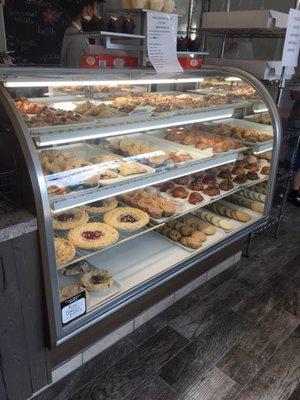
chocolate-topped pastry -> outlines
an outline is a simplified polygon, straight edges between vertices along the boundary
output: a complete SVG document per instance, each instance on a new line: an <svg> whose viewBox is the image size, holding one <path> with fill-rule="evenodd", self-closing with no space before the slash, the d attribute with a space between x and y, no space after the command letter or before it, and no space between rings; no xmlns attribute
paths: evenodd
<svg viewBox="0 0 300 400"><path fill-rule="evenodd" d="M184 177L181 177L174 179L174 182L179 185L187 185L189 182L189 178L186 176L182 176Z"/></svg>
<svg viewBox="0 0 300 400"><path fill-rule="evenodd" d="M163 192L167 192L168 190L172 190L175 186L176 185L172 182L164 182L160 188L160 191Z"/></svg>
<svg viewBox="0 0 300 400"><path fill-rule="evenodd" d="M231 180L227 179L226 179L222 181L221 181L219 185L219 188L224 191L228 191L233 189L234 187L234 186Z"/></svg>
<svg viewBox="0 0 300 400"><path fill-rule="evenodd" d="M252 180L258 180L259 178L258 174L257 173L252 171L248 171L246 175L247 179Z"/></svg>
<svg viewBox="0 0 300 400"><path fill-rule="evenodd" d="M195 205L203 201L204 199L200 193L192 192L194 193L191 193L188 199L189 203L193 204L194 205Z"/></svg>
<svg viewBox="0 0 300 400"><path fill-rule="evenodd" d="M204 190L204 186L200 179L196 179L194 180L189 184L188 188L194 191L202 191Z"/></svg>
<svg viewBox="0 0 300 400"><path fill-rule="evenodd" d="M238 167L234 167L232 170L232 174L237 175L244 175L244 171L243 168Z"/></svg>
<svg viewBox="0 0 300 400"><path fill-rule="evenodd" d="M215 177L211 175L207 175L202 179L202 183L206 185L216 185L216 181L217 182Z"/></svg>
<svg viewBox="0 0 300 400"><path fill-rule="evenodd" d="M225 179L227 180L232 178L232 176L230 170L221 170L218 175L220 178Z"/></svg>
<svg viewBox="0 0 300 400"><path fill-rule="evenodd" d="M218 185L209 185L203 192L208 195L212 197L215 196L220 195L220 191Z"/></svg>
<svg viewBox="0 0 300 400"><path fill-rule="evenodd" d="M233 183L234 182L238 184L242 184L246 182L247 180L247 178L245 174L244 173L239 175L238 175L233 179Z"/></svg>
<svg viewBox="0 0 300 400"><path fill-rule="evenodd" d="M179 198L186 199L189 195L188 191L183 187L181 186L177 186L179 187L175 187L172 191L172 196L175 198Z"/></svg>

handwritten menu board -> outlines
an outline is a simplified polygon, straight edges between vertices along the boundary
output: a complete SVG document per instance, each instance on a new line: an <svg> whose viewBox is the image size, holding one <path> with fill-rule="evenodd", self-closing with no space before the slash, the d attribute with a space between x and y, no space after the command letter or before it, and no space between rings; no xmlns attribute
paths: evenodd
<svg viewBox="0 0 300 400"><path fill-rule="evenodd" d="M64 32L68 24L67 19L62 12L56 11L50 6L40 1L37 5L36 0L6 0L4 8L4 15L8 50L16 52L12 55L15 59L17 64L28 64L51 65L60 63L60 56L61 48Z"/></svg>

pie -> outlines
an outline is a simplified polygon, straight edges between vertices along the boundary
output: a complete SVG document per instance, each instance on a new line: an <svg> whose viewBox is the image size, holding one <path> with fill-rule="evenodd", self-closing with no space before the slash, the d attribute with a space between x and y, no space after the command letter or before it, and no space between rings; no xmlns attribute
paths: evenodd
<svg viewBox="0 0 300 400"><path fill-rule="evenodd" d="M75 228L71 229L68 234L68 240L77 247L86 250L95 250L103 248L113 244L118 241L119 235L118 231L111 226L105 223L92 222Z"/></svg>
<svg viewBox="0 0 300 400"><path fill-rule="evenodd" d="M57 265L60 266L69 262L73 260L75 256L76 252L74 245L69 241L61 238L54 238L55 252Z"/></svg>
<svg viewBox="0 0 300 400"><path fill-rule="evenodd" d="M109 288L113 284L114 280L113 275L109 272L105 270L101 269L95 269L95 270L83 274L80 281L81 285L89 291L100 291Z"/></svg>
<svg viewBox="0 0 300 400"><path fill-rule="evenodd" d="M87 223L89 219L89 217L86 211L82 208L74 208L74 209L57 214L53 215L53 228L56 230L68 230Z"/></svg>
<svg viewBox="0 0 300 400"><path fill-rule="evenodd" d="M145 212L141 210L135 208L129 207L120 207L113 210L109 211L105 213L103 218L105 223L110 225L119 230L134 231L140 229L149 223L149 215Z"/></svg>
<svg viewBox="0 0 300 400"><path fill-rule="evenodd" d="M114 209L118 206L118 202L115 197L113 197L106 199L97 201L89 204L90 205L85 206L85 210L90 214L101 214Z"/></svg>
<svg viewBox="0 0 300 400"><path fill-rule="evenodd" d="M64 287L60 289L59 293L60 297L60 302L62 302L70 298L71 298L79 293L84 292L82 291L86 292L86 299L87 297L87 292L85 288L77 284L75 285L69 285Z"/></svg>

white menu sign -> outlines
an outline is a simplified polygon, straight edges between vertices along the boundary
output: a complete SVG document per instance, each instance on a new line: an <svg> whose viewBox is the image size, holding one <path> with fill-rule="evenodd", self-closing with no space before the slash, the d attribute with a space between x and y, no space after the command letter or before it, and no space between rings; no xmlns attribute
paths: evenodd
<svg viewBox="0 0 300 400"><path fill-rule="evenodd" d="M177 41L178 19L178 15L158 12L148 11L147 14L147 43L148 55L153 66L157 72L182 72L183 70L177 58Z"/></svg>
<svg viewBox="0 0 300 400"><path fill-rule="evenodd" d="M300 47L300 11L295 9L290 9L287 28L286 35L283 52L282 64L283 66L296 67L298 63L298 59Z"/></svg>

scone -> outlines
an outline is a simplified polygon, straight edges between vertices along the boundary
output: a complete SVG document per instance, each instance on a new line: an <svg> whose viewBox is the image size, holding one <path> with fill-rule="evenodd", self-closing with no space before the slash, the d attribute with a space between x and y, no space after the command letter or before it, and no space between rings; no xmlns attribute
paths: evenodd
<svg viewBox="0 0 300 400"><path fill-rule="evenodd" d="M111 273L105 270L101 269L95 269L94 271L85 273L82 276L80 281L82 286L88 290L89 291L100 291L108 288L112 285L114 280L113 277Z"/></svg>
<svg viewBox="0 0 300 400"><path fill-rule="evenodd" d="M59 293L60 297L60 302L62 302L71 298L79 293L84 292L82 291L86 292L86 299L87 297L87 292L84 287L81 287L83 286L76 284L78 285L69 285L64 287L60 289Z"/></svg>
<svg viewBox="0 0 300 400"><path fill-rule="evenodd" d="M76 252L75 248L73 244L67 240L60 238L54 238L55 252L57 265L60 266L69 262L72 261L75 256Z"/></svg>
<svg viewBox="0 0 300 400"><path fill-rule="evenodd" d="M53 229L56 230L68 230L87 223L89 219L89 217L86 211L82 208L74 208L74 209L57 214L53 215Z"/></svg>
<svg viewBox="0 0 300 400"><path fill-rule="evenodd" d="M149 215L145 212L141 210L135 208L127 207L121 207L105 213L103 218L105 223L110 225L115 228L119 230L134 231L140 229L149 223Z"/></svg>
<svg viewBox="0 0 300 400"><path fill-rule="evenodd" d="M69 231L68 236L68 240L77 247L81 249L88 250L95 250L103 248L113 244L118 241L119 235L118 231L111 226L104 223L91 222L79 227L74 228Z"/></svg>
<svg viewBox="0 0 300 400"><path fill-rule="evenodd" d="M118 202L115 197L113 197L106 199L97 201L85 206L85 210L86 210L88 214L92 214L93 215L98 214L102 214L108 211L112 210L116 208L118 204Z"/></svg>

